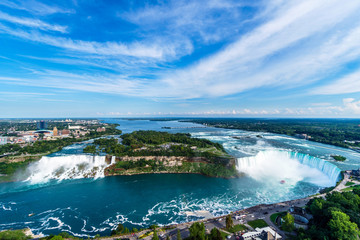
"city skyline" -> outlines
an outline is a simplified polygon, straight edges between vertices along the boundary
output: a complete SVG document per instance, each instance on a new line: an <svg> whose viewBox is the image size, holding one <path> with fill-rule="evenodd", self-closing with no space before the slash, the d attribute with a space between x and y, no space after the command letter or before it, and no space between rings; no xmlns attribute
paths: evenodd
<svg viewBox="0 0 360 240"><path fill-rule="evenodd" d="M134 1L129 2L109 1L41 1L37 0L17 1L2 0L0 4L0 118L115 117L180 117L305 117L360 118L360 27L360 2L322 1L216 1Z"/></svg>

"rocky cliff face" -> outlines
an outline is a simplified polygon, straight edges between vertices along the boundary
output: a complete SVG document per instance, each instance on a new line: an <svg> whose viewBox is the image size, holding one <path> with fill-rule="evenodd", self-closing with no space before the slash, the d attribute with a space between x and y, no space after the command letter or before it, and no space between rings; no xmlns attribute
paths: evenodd
<svg viewBox="0 0 360 240"><path fill-rule="evenodd" d="M233 171L235 164L236 158L218 158L210 160L206 158L202 157L195 157L173 156L129 156L115 157L108 155L106 157L106 161L112 164L106 168L104 172L105 176L120 175L128 175L148 173L196 173L201 174L221 177L221 174L224 173L224 169L229 169L225 171ZM124 162L136 162L141 160L150 161L154 161L155 166L163 166L160 168L154 168L154 164L147 163L145 166L139 167L124 168L115 163ZM238 173L230 173L225 177L236 177ZM218 165L222 166L222 168L218 169L215 167L214 166ZM219 176L214 170L215 169L220 171ZM209 168L213 169L209 174ZM211 166L208 168L204 166Z"/></svg>

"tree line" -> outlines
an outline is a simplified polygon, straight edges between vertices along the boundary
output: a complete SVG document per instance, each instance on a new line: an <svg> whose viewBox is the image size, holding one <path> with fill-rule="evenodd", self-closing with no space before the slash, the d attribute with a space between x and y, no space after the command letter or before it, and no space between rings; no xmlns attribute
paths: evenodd
<svg viewBox="0 0 360 240"><path fill-rule="evenodd" d="M307 231L299 230L297 236L292 239L299 240L350 240L359 239L360 211L360 189L354 189L354 192L342 192L344 193L336 192L330 193L326 195L326 199L322 198L315 198L309 201L306 208L308 212L312 214L313 217L309 224L309 228Z"/></svg>

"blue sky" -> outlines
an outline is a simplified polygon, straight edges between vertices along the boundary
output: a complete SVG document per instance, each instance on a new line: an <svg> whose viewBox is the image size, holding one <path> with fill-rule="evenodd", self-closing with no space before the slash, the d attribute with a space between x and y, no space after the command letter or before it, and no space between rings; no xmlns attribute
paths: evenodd
<svg viewBox="0 0 360 240"><path fill-rule="evenodd" d="M360 1L310 0L289 1L283 0L264 1L240 0L157 1L81 0L42 1L38 0L0 0L0 117L145 117L149 116L242 117L360 117Z"/></svg>

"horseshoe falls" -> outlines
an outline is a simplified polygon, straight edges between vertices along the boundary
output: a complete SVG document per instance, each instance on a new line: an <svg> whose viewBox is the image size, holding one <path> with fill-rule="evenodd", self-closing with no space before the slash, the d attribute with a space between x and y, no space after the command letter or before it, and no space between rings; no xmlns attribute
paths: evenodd
<svg viewBox="0 0 360 240"><path fill-rule="evenodd" d="M262 181L282 181L294 184L300 181L305 181L324 187L335 185L339 178L341 170L335 165L322 159L305 154L296 152L271 150L257 152L256 156L240 158L237 159L237 170L244 173L257 180Z"/></svg>

